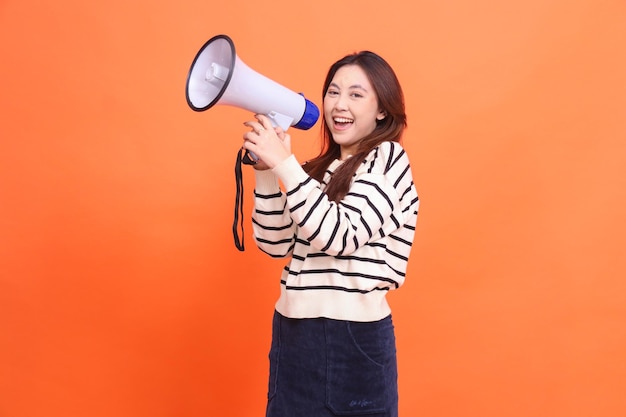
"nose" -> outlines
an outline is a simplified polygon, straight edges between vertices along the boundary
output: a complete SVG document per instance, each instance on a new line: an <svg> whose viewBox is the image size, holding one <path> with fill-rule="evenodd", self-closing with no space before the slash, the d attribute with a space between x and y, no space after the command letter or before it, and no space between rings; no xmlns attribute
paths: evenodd
<svg viewBox="0 0 626 417"><path fill-rule="evenodd" d="M347 97L344 93L336 95L336 99L334 104L334 108L338 110L346 110L347 108Z"/></svg>

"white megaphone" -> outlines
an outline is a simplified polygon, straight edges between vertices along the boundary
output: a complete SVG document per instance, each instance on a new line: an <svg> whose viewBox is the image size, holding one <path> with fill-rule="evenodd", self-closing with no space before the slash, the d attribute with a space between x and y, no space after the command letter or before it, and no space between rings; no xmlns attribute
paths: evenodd
<svg viewBox="0 0 626 417"><path fill-rule="evenodd" d="M226 35L221 34L213 37L204 44L194 59L188 74L186 86L186 98L189 105L194 111L204 111L217 104L234 106L248 110L257 114L265 114L274 125L286 130L291 126L304 130L311 128L319 119L319 109L303 96L259 74L251 69L237 57L233 41Z"/></svg>

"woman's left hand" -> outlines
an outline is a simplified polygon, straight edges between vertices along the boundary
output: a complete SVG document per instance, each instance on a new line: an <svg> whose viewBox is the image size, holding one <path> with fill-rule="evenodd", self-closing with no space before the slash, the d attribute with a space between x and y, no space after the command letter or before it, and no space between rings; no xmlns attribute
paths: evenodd
<svg viewBox="0 0 626 417"><path fill-rule="evenodd" d="M264 115L259 114L255 115L257 120L249 121L244 122L244 125L250 127L251 131L247 132L243 135L244 141L243 148L253 153L264 163L271 169L286 159L291 155L290 139L290 135L279 127L274 127L268 117Z"/></svg>

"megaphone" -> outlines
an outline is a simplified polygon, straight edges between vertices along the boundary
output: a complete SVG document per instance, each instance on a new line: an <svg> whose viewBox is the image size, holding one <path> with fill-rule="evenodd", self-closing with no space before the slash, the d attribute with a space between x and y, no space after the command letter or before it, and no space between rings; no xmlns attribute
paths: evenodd
<svg viewBox="0 0 626 417"><path fill-rule="evenodd" d="M233 40L226 35L220 34L208 40L199 51L193 61L187 77L186 90L187 103L194 111L204 111L217 104L234 106L248 110L257 114L265 114L274 125L286 130L291 126L304 130L311 128L319 119L319 111L316 105L303 96L256 72L247 66L236 54Z"/></svg>

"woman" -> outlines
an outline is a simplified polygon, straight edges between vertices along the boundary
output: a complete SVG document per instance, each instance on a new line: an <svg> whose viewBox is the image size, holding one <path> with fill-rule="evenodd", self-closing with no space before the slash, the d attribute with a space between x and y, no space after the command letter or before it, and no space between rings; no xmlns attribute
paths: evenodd
<svg viewBox="0 0 626 417"><path fill-rule="evenodd" d="M243 148L255 154L259 159L255 167L255 207L252 218L257 247L272 257L291 257L281 275L281 294L276 304L273 322L267 417L317 417L341 415L397 416L398 406L396 353L394 330L386 293L403 285L415 228L419 203L407 155L399 143L406 124L403 94L395 73L385 60L368 50L344 57L330 67L323 88L323 149L319 156L301 166L290 151L290 136L261 115L245 123L252 130L244 134Z"/></svg>

